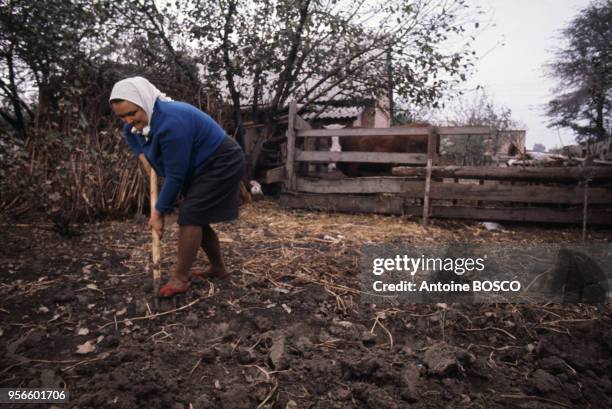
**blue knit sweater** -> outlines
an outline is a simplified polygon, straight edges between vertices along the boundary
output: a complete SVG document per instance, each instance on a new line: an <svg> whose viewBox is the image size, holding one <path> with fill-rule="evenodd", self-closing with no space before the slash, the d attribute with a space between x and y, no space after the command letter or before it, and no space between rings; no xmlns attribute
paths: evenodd
<svg viewBox="0 0 612 409"><path fill-rule="evenodd" d="M149 122L150 131L146 139L143 135L130 132L133 126L126 124L124 128L124 135L128 144L136 156L143 153L157 174L165 178L155 208L163 214L171 209L172 205L180 191L186 192L194 177L219 146L224 138L225 132L210 116L188 103L172 101L163 102L157 99L152 116Z"/></svg>

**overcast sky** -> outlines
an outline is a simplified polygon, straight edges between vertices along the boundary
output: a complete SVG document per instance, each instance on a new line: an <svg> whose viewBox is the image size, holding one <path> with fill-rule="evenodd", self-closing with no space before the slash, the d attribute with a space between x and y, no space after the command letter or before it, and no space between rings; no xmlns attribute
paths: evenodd
<svg viewBox="0 0 612 409"><path fill-rule="evenodd" d="M575 143L571 132L546 127L547 119L544 115L543 105L552 98L551 91L555 84L554 80L545 76L543 65L553 57L552 51L559 42L559 32L580 10L589 4L589 0L470 0L471 3L481 5L496 26L486 30L477 40L475 46L480 59L476 66L477 70L472 79L465 85L468 90L482 84L497 106L503 105L511 109L514 119L526 125L527 134L527 148L532 149L534 143L542 143L548 149L565 144Z"/></svg>

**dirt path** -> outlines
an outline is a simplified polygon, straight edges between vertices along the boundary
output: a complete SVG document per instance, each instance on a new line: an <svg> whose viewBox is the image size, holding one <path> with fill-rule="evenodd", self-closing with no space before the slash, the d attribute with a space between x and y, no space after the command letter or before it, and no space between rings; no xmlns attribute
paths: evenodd
<svg viewBox="0 0 612 409"><path fill-rule="evenodd" d="M69 408L448 408L612 408L612 323L610 306L540 305L369 305L360 303L357 277L360 245L367 241L376 243L429 241L437 243L459 238L467 241L527 243L549 241L578 241L579 229L516 227L490 232L477 224L435 223L426 237L416 223L390 217L337 215L282 211L274 204L261 202L244 208L239 222L220 227L222 244L233 277L225 282L194 281L188 294L154 307L147 264L150 242L142 221L108 222L81 227L79 236L64 240L46 226L3 220L0 251L3 270L0 279L0 387L47 387L65 385L71 394ZM176 230L172 226L164 241L164 273L171 269ZM612 239L612 231L599 230L591 233L590 240L600 242ZM30 409L49 405L22 405Z"/></svg>

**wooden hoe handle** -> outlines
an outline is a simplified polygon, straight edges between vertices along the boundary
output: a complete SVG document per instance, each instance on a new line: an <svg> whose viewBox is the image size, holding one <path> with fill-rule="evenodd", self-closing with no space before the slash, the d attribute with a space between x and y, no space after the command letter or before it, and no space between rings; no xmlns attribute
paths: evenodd
<svg viewBox="0 0 612 409"><path fill-rule="evenodd" d="M156 300L158 296L161 279L161 268L160 264L161 254L161 248L160 237L154 229L151 229L152 233L152 262L153 282L153 286ZM150 205L151 213L155 208L158 196L158 192L157 175L154 169L151 166L150 171Z"/></svg>

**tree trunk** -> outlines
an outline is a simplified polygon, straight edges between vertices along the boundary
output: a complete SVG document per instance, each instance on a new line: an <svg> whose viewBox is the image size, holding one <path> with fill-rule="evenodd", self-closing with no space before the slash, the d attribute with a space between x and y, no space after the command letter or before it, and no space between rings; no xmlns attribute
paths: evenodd
<svg viewBox="0 0 612 409"><path fill-rule="evenodd" d="M229 37L232 27L234 14L236 10L237 5L236 1L230 1L228 5L224 26L222 51L223 49L223 60L225 68L225 76L231 96L233 106L235 133L236 140L244 150L244 132L242 120L240 99L240 95L236 88L234 80L234 71L229 52ZM252 174L252 171L248 165L246 178L250 178Z"/></svg>

